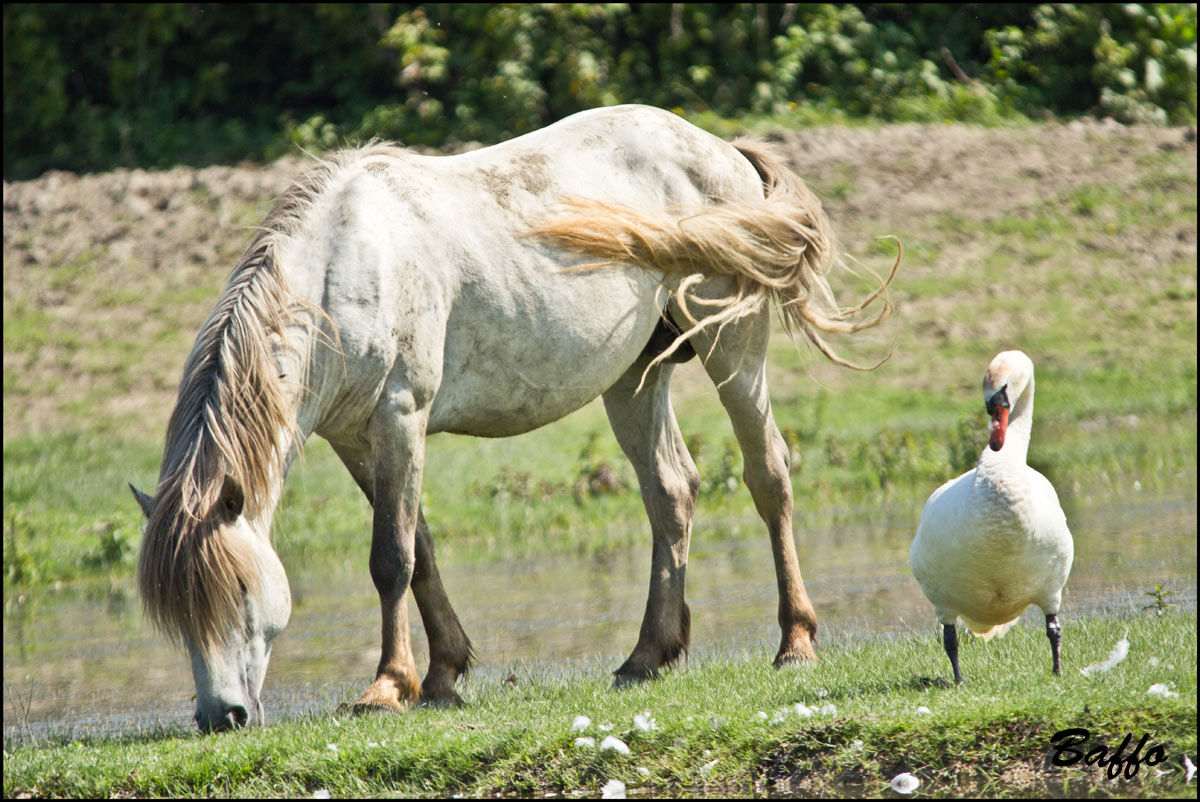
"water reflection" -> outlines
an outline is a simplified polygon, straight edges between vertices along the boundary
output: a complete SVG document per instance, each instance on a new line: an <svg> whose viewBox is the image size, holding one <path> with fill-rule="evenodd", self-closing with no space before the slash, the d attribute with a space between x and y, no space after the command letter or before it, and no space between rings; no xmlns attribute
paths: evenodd
<svg viewBox="0 0 1200 802"><path fill-rule="evenodd" d="M45 592L21 605L7 599L4 626L4 743L45 737L132 733L191 728L193 686L187 661L144 623L131 581ZM649 536L644 547L592 557L569 557L472 565L441 565L446 588L478 653L481 679L505 676L515 665L538 670L582 669L603 683L636 642L649 576ZM276 646L263 697L270 717L331 708L370 681L378 658L379 605L364 561L293 576L293 621ZM1066 618L1138 610L1150 602L1144 592L1159 584L1174 591L1173 602L1188 610L1196 607L1196 503L1190 499L1096 507L1072 511L1077 555L1062 609ZM802 570L821 622L820 646L935 628L935 619L906 565L915 517L904 515L890 521L818 527L797 520ZM776 584L766 533L747 538L738 531L760 532L756 521L708 522L697 520L688 573L688 599L692 612L693 655L755 647L770 656L777 645ZM419 667L427 660L415 605L409 604ZM1027 613L1028 625L1042 626L1037 609Z"/></svg>

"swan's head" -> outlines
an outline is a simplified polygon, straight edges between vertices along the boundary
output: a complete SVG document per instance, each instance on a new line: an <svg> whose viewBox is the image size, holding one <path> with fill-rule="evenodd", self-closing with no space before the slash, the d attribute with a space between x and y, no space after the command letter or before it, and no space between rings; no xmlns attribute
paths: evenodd
<svg viewBox="0 0 1200 802"><path fill-rule="evenodd" d="M1033 363L1023 351L1003 351L991 361L983 381L983 390L986 409L991 418L989 445L993 451L999 451L1003 446L1007 429L1010 409L1033 383Z"/></svg>

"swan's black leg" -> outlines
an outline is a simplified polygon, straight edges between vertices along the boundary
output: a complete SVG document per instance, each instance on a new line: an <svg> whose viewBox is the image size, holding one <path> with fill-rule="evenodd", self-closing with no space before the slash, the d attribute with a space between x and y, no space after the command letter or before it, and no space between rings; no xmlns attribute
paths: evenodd
<svg viewBox="0 0 1200 802"><path fill-rule="evenodd" d="M955 683L959 685L963 680L959 665L958 646L958 640L956 626L952 624L950 625L943 625L943 641L945 650L950 659L952 665Z"/></svg>
<svg viewBox="0 0 1200 802"><path fill-rule="evenodd" d="M1046 614L1046 632L1049 639L1052 651L1053 667L1053 673L1061 676L1060 653L1061 627L1057 621L1056 614Z"/></svg>

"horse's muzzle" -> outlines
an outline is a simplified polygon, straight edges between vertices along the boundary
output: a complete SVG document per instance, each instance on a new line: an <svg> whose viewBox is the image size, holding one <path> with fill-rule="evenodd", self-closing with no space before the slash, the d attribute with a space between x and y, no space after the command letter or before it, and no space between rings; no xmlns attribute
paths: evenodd
<svg viewBox="0 0 1200 802"><path fill-rule="evenodd" d="M226 709L222 716L211 718L203 715L199 710L195 713L194 718L199 729L203 732L220 732L232 729L239 729L247 725L249 717L247 709L239 704Z"/></svg>

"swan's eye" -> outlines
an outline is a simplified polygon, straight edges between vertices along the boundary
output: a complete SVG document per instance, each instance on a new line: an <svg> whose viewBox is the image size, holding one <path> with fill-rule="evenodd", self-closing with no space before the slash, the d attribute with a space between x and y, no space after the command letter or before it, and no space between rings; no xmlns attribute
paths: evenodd
<svg viewBox="0 0 1200 802"><path fill-rule="evenodd" d="M993 394L991 398L986 401L986 407L988 415L994 417L997 413L997 408L1010 408L1010 404L1007 395L1007 384L1000 389L1000 390Z"/></svg>

